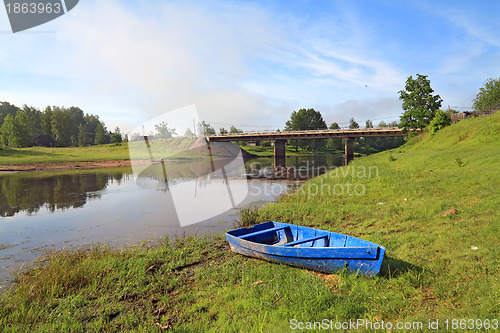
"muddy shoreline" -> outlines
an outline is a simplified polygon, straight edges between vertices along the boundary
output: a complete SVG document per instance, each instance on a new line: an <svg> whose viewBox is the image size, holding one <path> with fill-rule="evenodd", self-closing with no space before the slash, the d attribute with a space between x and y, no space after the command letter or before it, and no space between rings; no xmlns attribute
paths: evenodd
<svg viewBox="0 0 500 333"><path fill-rule="evenodd" d="M69 162L59 162L39 163L16 165L0 165L0 174L7 173L23 172L46 171L61 170L84 169L107 168L120 167L124 167L131 166L130 160L104 160L100 161L91 161Z"/></svg>

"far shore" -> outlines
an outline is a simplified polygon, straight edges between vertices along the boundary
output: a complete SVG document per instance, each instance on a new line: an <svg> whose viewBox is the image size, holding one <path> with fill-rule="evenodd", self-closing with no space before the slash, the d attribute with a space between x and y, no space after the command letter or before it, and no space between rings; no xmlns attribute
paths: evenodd
<svg viewBox="0 0 500 333"><path fill-rule="evenodd" d="M122 167L126 167L131 166L130 160L101 160L97 161L84 161L62 162L35 163L16 165L0 165L0 174L19 172L48 171L59 170L84 169L105 168Z"/></svg>

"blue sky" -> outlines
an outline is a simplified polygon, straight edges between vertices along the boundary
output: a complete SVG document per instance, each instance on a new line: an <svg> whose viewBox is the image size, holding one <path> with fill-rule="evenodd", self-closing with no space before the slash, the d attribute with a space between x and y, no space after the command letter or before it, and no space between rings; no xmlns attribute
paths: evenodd
<svg viewBox="0 0 500 333"><path fill-rule="evenodd" d="M78 106L88 113L98 114L111 130L118 125L125 132L155 116L194 103L202 117L217 128L234 124L246 130L283 128L292 111L302 108L314 108L321 111L328 124L335 121L345 125L352 116L361 124L367 119L393 121L402 113L398 94L409 75L427 74L435 91L443 98L443 105L462 110L472 105L472 100L486 79L500 77L500 27L497 20L500 9L500 1L200 1L156 1L82 0L74 9L58 19L25 32L12 34L5 10L0 9L0 101L8 101L17 105L28 104L42 109L48 105Z"/></svg>

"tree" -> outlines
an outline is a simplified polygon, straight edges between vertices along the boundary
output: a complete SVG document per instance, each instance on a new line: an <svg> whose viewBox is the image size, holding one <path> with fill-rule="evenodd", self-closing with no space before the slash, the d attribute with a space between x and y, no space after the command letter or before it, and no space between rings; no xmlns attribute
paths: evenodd
<svg viewBox="0 0 500 333"><path fill-rule="evenodd" d="M30 107L26 105L23 105L22 111L27 117L27 124L29 135L32 138L42 134L41 119L42 114L39 110L34 107Z"/></svg>
<svg viewBox="0 0 500 333"><path fill-rule="evenodd" d="M79 108L73 106L67 109L63 109L69 116L71 120L68 124L69 125L69 129L68 130L70 134L70 145L73 146L77 146L78 144L79 125L81 124L85 124L83 111Z"/></svg>
<svg viewBox="0 0 500 333"><path fill-rule="evenodd" d="M50 106L47 106L43 113L41 117L41 126L42 134L47 135L53 137L51 120L52 120L53 112Z"/></svg>
<svg viewBox="0 0 500 333"><path fill-rule="evenodd" d="M198 131L200 136L204 136L215 135L216 133L212 126L204 121L202 121L198 123Z"/></svg>
<svg viewBox="0 0 500 333"><path fill-rule="evenodd" d="M445 127L451 125L451 117L449 113L441 110L437 110L435 117L432 120L429 125L429 129L432 137L436 132Z"/></svg>
<svg viewBox="0 0 500 333"><path fill-rule="evenodd" d="M120 131L119 127L116 127L114 132L112 133L111 134L111 143L121 143L123 139Z"/></svg>
<svg viewBox="0 0 500 333"><path fill-rule="evenodd" d="M229 133L234 134L236 134L243 133L243 130L237 128L233 125L231 125Z"/></svg>
<svg viewBox="0 0 500 333"><path fill-rule="evenodd" d="M349 129L355 129L359 128L359 124L355 121L354 117L352 117L349 122Z"/></svg>
<svg viewBox="0 0 500 333"><path fill-rule="evenodd" d="M226 134L229 132L223 127L222 126L219 130L219 133L222 135Z"/></svg>
<svg viewBox="0 0 500 333"><path fill-rule="evenodd" d="M403 115L400 118L401 121L399 127L406 130L419 128L422 129L430 123L437 111L441 107L442 101L441 97L438 95L431 95L434 91L431 87L426 75L417 74L416 80L411 75L406 82L405 89L399 91L400 96L399 99L403 101L402 107L404 111Z"/></svg>
<svg viewBox="0 0 500 333"><path fill-rule="evenodd" d="M383 128L388 127L388 124L383 121L379 121L381 122L376 126L379 128Z"/></svg>
<svg viewBox="0 0 500 333"><path fill-rule="evenodd" d="M365 124L365 127L368 128L372 128L374 127L372 122L371 120L367 120Z"/></svg>
<svg viewBox="0 0 500 333"><path fill-rule="evenodd" d="M326 143L327 149L335 151L344 149L343 148L343 143L341 138L328 138ZM329 127L330 130L337 130L341 128L337 122L333 122Z"/></svg>
<svg viewBox="0 0 500 333"><path fill-rule="evenodd" d="M100 123L99 117L98 116L86 114L83 118L85 123L86 133L88 140L88 144L93 144L95 141L95 137L97 128Z"/></svg>
<svg viewBox="0 0 500 333"><path fill-rule="evenodd" d="M0 128L1 141L3 145L7 146L11 146L12 138L12 132L14 125L15 120L13 116L11 114L7 114L3 120L2 126Z"/></svg>
<svg viewBox="0 0 500 333"><path fill-rule="evenodd" d="M98 145L104 144L108 143L108 136L107 131L103 123L101 122L99 122L99 123L97 126L95 138L95 144Z"/></svg>
<svg viewBox="0 0 500 333"><path fill-rule="evenodd" d="M297 111L293 111L291 115L289 120L285 123L285 131L315 130L320 129L327 129L327 125L319 111L314 110L314 107L309 109L301 109ZM297 152L299 146L302 148L312 149L313 147L316 149L325 147L325 139L316 139L314 140L295 140L295 148Z"/></svg>
<svg viewBox="0 0 500 333"><path fill-rule="evenodd" d="M53 135L57 146L62 147L66 147L70 145L74 134L72 131L74 130L73 125L73 120L70 114L63 108L53 107L53 112L51 120L52 130Z"/></svg>
<svg viewBox="0 0 500 333"><path fill-rule="evenodd" d="M89 141L87 132L86 127L84 124L80 124L79 126L78 137L78 144L80 147L84 147L88 145L90 141Z"/></svg>
<svg viewBox="0 0 500 333"><path fill-rule="evenodd" d="M184 134L185 137L195 137L195 135L191 130L190 128L187 128Z"/></svg>
<svg viewBox="0 0 500 333"><path fill-rule="evenodd" d="M340 127L338 123L337 122L333 122L329 127L329 129L333 130L340 129Z"/></svg>
<svg viewBox="0 0 500 333"><path fill-rule="evenodd" d="M168 124L166 122L162 121L160 124L156 124L154 125L155 129L157 132L156 137L160 138L164 138L164 139L173 137L173 135L177 135L176 132L175 128L168 128Z"/></svg>
<svg viewBox="0 0 500 333"><path fill-rule="evenodd" d="M29 133L28 121L29 121L28 117L23 111L18 111L14 118L9 114L4 118L4 122L0 128L1 138L2 143L7 146L14 147L26 147L32 144L32 138Z"/></svg>
<svg viewBox="0 0 500 333"><path fill-rule="evenodd" d="M500 108L500 77L496 79L489 78L485 83L483 87L481 87L479 92L473 101L473 107L475 111L487 111L491 109L496 109Z"/></svg>
<svg viewBox="0 0 500 333"><path fill-rule="evenodd" d="M0 127L3 123L5 118L9 113L13 118L16 115L19 109L17 106L13 105L8 102L0 102Z"/></svg>

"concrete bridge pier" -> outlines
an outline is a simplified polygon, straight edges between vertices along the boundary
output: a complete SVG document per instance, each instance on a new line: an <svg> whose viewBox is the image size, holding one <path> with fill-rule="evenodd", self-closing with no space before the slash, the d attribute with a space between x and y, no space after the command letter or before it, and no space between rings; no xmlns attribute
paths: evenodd
<svg viewBox="0 0 500 333"><path fill-rule="evenodd" d="M346 137L345 139L344 137L345 145L345 165L349 165L348 164L354 157L354 146L355 138L353 137Z"/></svg>
<svg viewBox="0 0 500 333"><path fill-rule="evenodd" d="M287 140L281 139L276 139L274 143L274 166L275 168L282 167L286 167L285 157L286 157L285 149L285 145Z"/></svg>

